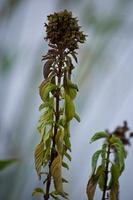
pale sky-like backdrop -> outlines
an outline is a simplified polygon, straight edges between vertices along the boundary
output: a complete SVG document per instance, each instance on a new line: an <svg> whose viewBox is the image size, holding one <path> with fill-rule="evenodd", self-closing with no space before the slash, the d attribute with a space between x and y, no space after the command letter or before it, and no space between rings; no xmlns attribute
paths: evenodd
<svg viewBox="0 0 133 200"><path fill-rule="evenodd" d="M81 123L72 122L71 130L72 152L72 158L69 171L63 170L64 175L70 182L64 185L64 190L70 194L70 200L87 200L86 193L86 186L91 170L91 157L95 150L99 148L101 143L89 144L90 137L97 131L108 130L113 131L118 125L122 125L126 119L132 132L133 130L133 1L131 0L42 0L0 0L0 159L11 158L18 158L19 162L0 173L0 200L29 200L36 199L31 196L32 192L35 187L40 185L34 166L34 149L39 140L39 135L36 129L37 122L40 114L38 110L41 101L38 92L38 87L42 79L42 64L41 59L42 55L46 54L48 49L47 43L43 39L45 35L44 23L48 15L56 11L67 9L73 12L73 15L78 17L83 30L88 35L86 43L80 46L78 61L75 71L73 75L73 80L79 85L79 92L76 101L76 108L81 117ZM128 157L126 161L126 168L120 180L120 200L133 200L133 175L132 171L133 167L133 141L132 145L127 148L128 152ZM99 200L101 192L97 190L95 200ZM43 199L38 197L38 200Z"/></svg>

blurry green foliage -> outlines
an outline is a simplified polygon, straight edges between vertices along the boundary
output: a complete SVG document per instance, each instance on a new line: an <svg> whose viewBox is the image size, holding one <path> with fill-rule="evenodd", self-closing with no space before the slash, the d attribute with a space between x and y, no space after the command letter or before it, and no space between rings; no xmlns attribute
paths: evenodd
<svg viewBox="0 0 133 200"><path fill-rule="evenodd" d="M0 20L5 17L11 15L9 14L13 14L12 13L17 7L17 5L22 1L20 0L5 0L2 6L1 5L0 14Z"/></svg>
<svg viewBox="0 0 133 200"><path fill-rule="evenodd" d="M3 74L5 74L9 72L12 66L13 58L8 52L9 51L2 53L0 55L0 72Z"/></svg>
<svg viewBox="0 0 133 200"><path fill-rule="evenodd" d="M1 171L13 164L17 162L19 160L15 159L11 159L7 160L0 160L0 171Z"/></svg>

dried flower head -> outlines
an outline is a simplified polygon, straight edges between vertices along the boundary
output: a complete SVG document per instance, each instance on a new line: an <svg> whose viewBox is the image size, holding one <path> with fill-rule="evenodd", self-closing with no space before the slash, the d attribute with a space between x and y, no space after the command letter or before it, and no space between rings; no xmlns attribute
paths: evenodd
<svg viewBox="0 0 133 200"><path fill-rule="evenodd" d="M79 48L78 45L78 43L84 43L86 36L80 29L81 28L78 24L78 19L72 16L72 12L69 12L66 10L60 12L52 14L48 16L48 23L45 23L46 31L47 35L46 35L45 39L49 41L49 43L53 45L57 45L58 48L68 49L71 51L72 51Z"/></svg>
<svg viewBox="0 0 133 200"><path fill-rule="evenodd" d="M127 121L124 121L122 126L115 127L117 128L111 133L109 133L108 129L107 131L109 134L113 134L120 138L124 145L130 145L131 143L130 142L130 138L133 137L133 133L129 131L131 130L129 129Z"/></svg>
<svg viewBox="0 0 133 200"><path fill-rule="evenodd" d="M128 126L127 121L124 121L123 124L123 126L119 126L114 130L114 134L118 137L120 138L124 145L130 145L130 138L132 133L129 132L130 130Z"/></svg>

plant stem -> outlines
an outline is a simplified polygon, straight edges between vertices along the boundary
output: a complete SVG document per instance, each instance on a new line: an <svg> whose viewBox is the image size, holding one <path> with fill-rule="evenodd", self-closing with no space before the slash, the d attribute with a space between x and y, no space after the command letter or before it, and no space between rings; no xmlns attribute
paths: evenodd
<svg viewBox="0 0 133 200"><path fill-rule="evenodd" d="M44 196L44 200L48 200L49 198L49 194L51 182L51 177L50 168L53 161L56 156L55 145L55 138L58 131L58 123L60 116L60 112L59 108L60 108L59 104L60 100L60 88L59 88L61 83L62 67L62 51L61 51L59 64L58 68L57 79L57 83L58 87L56 91L55 98L55 123L54 130L53 141L51 153L51 159L49 165L49 172L47 176L46 189L46 194Z"/></svg>
<svg viewBox="0 0 133 200"><path fill-rule="evenodd" d="M105 175L105 180L104 184L103 193L102 200L105 200L106 198L107 185L108 181L108 173L109 169L108 171L109 166L109 162L110 150L110 143L108 146L107 155L106 162Z"/></svg>

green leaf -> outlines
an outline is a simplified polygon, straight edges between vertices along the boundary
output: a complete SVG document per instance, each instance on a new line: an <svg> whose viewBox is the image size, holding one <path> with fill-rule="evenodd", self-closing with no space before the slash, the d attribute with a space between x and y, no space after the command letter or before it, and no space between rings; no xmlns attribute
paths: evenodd
<svg viewBox="0 0 133 200"><path fill-rule="evenodd" d="M68 122L72 120L74 118L75 114L75 107L73 102L70 97L66 94L65 95L65 113L66 119Z"/></svg>
<svg viewBox="0 0 133 200"><path fill-rule="evenodd" d="M124 167L124 163L125 155L123 149L123 144L121 145L117 143L113 143L113 147L115 148L115 161L119 166L121 173L123 171Z"/></svg>
<svg viewBox="0 0 133 200"><path fill-rule="evenodd" d="M54 120L53 122L54 118L54 116L53 111L54 110L50 109L46 111L40 116L40 118L38 122L37 129L42 136L44 132L44 130L46 127L46 125L51 124L53 124Z"/></svg>
<svg viewBox="0 0 133 200"><path fill-rule="evenodd" d="M113 200L117 200L118 199L117 196L119 188L119 178L121 173L118 165L116 164L112 164L111 169L111 178L109 183L110 195L110 199Z"/></svg>
<svg viewBox="0 0 133 200"><path fill-rule="evenodd" d="M64 183L68 183L68 181L64 178L62 178L62 182Z"/></svg>
<svg viewBox="0 0 133 200"><path fill-rule="evenodd" d="M70 89L75 89L77 92L79 90L77 84L71 83L73 82L69 79L67 79L67 88L65 89L72 88Z"/></svg>
<svg viewBox="0 0 133 200"><path fill-rule="evenodd" d="M110 187L111 187L119 182L118 181L118 180L121 174L120 169L119 171L119 166L116 164L112 164L111 169L111 176Z"/></svg>
<svg viewBox="0 0 133 200"><path fill-rule="evenodd" d="M17 162L19 160L15 159L9 159L7 160L0 160L0 171L4 170L4 169L13 164Z"/></svg>
<svg viewBox="0 0 133 200"><path fill-rule="evenodd" d="M105 181L105 175L104 170L102 170L99 177L98 182L99 187L103 192Z"/></svg>
<svg viewBox="0 0 133 200"><path fill-rule="evenodd" d="M45 167L49 162L51 158L50 155L51 157L50 151L51 153L51 149L50 148L46 148L44 151L43 162L43 167ZM40 175L40 174L39 173L39 175Z"/></svg>
<svg viewBox="0 0 133 200"><path fill-rule="evenodd" d="M69 161L71 161L71 157L65 150L64 154Z"/></svg>
<svg viewBox="0 0 133 200"><path fill-rule="evenodd" d="M59 125L63 127L66 125L66 121L65 117L61 117L59 121Z"/></svg>
<svg viewBox="0 0 133 200"><path fill-rule="evenodd" d="M51 158L51 145L53 133L53 131L51 128L49 131L45 133L43 137L44 148L43 163L45 167L50 160Z"/></svg>
<svg viewBox="0 0 133 200"><path fill-rule="evenodd" d="M51 141L52 133L52 129L51 129L47 132L46 130L44 133L43 138L44 148L46 148L47 147L47 143L46 143L49 138Z"/></svg>
<svg viewBox="0 0 133 200"><path fill-rule="evenodd" d="M75 112L74 118L79 122L80 122L80 118L78 114L76 113Z"/></svg>
<svg viewBox="0 0 133 200"><path fill-rule="evenodd" d="M63 196L59 193L60 192L54 191L50 193L50 196L54 198L55 200L59 200L61 199L57 196L59 195ZM65 194L64 198L67 199L68 199L67 196L69 194L65 193L63 194Z"/></svg>
<svg viewBox="0 0 133 200"><path fill-rule="evenodd" d="M65 123L64 130L64 141L67 148L67 150L68 148L70 152L71 151L71 147L70 136L69 127L69 123L67 123L66 125Z"/></svg>
<svg viewBox="0 0 133 200"><path fill-rule="evenodd" d="M106 132L98 132L96 133L95 133L93 137L91 139L90 143L91 143L99 139L105 138L109 138L109 134Z"/></svg>
<svg viewBox="0 0 133 200"><path fill-rule="evenodd" d="M117 185L113 187L112 187L110 191L110 200L118 200L118 196L117 198L118 192L118 185Z"/></svg>
<svg viewBox="0 0 133 200"><path fill-rule="evenodd" d="M42 188L35 188L32 194L32 196L34 196L42 194L44 195L44 192Z"/></svg>
<svg viewBox="0 0 133 200"><path fill-rule="evenodd" d="M54 198L53 199L57 200L61 200L59 197L54 194L50 193L50 196Z"/></svg>
<svg viewBox="0 0 133 200"><path fill-rule="evenodd" d="M43 102L39 107L39 111L40 111L45 108L45 104Z"/></svg>
<svg viewBox="0 0 133 200"><path fill-rule="evenodd" d="M116 136L113 134L112 134L109 141L110 141L111 144L116 143L120 144L121 146L123 144L120 138Z"/></svg>
<svg viewBox="0 0 133 200"><path fill-rule="evenodd" d="M104 168L103 164L102 164L97 168L96 175L98 179L98 183L99 187L103 192L104 183L105 179L105 166Z"/></svg>
<svg viewBox="0 0 133 200"><path fill-rule="evenodd" d="M62 166L65 168L69 170L69 166L66 164L68 163L62 162Z"/></svg>
<svg viewBox="0 0 133 200"><path fill-rule="evenodd" d="M69 88L69 93L68 94L73 101L76 97L77 93L76 89L72 88Z"/></svg>
<svg viewBox="0 0 133 200"><path fill-rule="evenodd" d="M104 165L100 165L97 169L96 174L97 178L98 176L98 179L101 174L105 169L103 166Z"/></svg>
<svg viewBox="0 0 133 200"><path fill-rule="evenodd" d="M125 151L124 145L120 138L114 135L112 135L111 139L110 137L110 142L113 146L114 142L115 144L119 144L121 149L122 149L124 156L125 159L127 155L126 149Z"/></svg>
<svg viewBox="0 0 133 200"><path fill-rule="evenodd" d="M111 187L110 192L110 200L118 200L119 184L117 183Z"/></svg>
<svg viewBox="0 0 133 200"><path fill-rule="evenodd" d="M73 100L74 100L77 94L78 88L79 87L75 84L70 81L72 80L67 79L66 82L65 87L65 91L68 96Z"/></svg>
<svg viewBox="0 0 133 200"><path fill-rule="evenodd" d="M57 147L58 152L61 154L62 154L63 149L63 145L64 133L62 129L59 129L56 135L55 140Z"/></svg>
<svg viewBox="0 0 133 200"><path fill-rule="evenodd" d="M102 152L102 150L99 150L95 152L92 157L92 174L95 173L96 168L98 159L99 157Z"/></svg>
<svg viewBox="0 0 133 200"><path fill-rule="evenodd" d="M51 92L56 89L57 89L57 86L56 85L51 83L47 80L44 80L39 87L39 93L42 100L43 102L44 100L44 102L48 100L49 94Z"/></svg>
<svg viewBox="0 0 133 200"><path fill-rule="evenodd" d="M48 101L43 102L39 107L39 111L43 110L43 109L48 107L49 108L53 109L54 105L54 99L55 98L51 97L48 99Z"/></svg>
<svg viewBox="0 0 133 200"><path fill-rule="evenodd" d="M107 151L108 143L106 142L104 142L102 146L102 154L101 152L102 160L102 164L105 168L106 163L106 159Z"/></svg>
<svg viewBox="0 0 133 200"><path fill-rule="evenodd" d="M43 164L43 160L44 146L43 141L42 141L36 146L34 155L35 157L35 167L38 175L38 177L41 171L41 168Z"/></svg>

